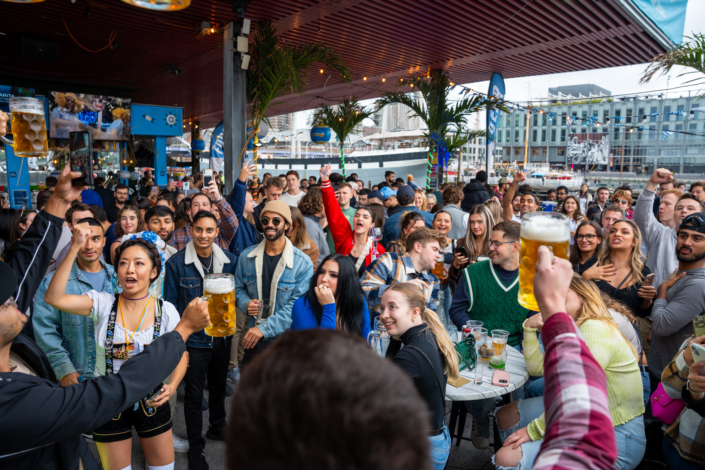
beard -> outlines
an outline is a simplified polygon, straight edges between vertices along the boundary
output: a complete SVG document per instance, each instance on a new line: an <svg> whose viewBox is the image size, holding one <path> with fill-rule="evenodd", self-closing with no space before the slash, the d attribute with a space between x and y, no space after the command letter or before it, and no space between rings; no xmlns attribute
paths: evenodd
<svg viewBox="0 0 705 470"><path fill-rule="evenodd" d="M284 236L286 230L285 225L286 227L286 224L282 224L280 229L275 227L276 231L274 235L268 235L265 228L265 237L267 241L275 241Z"/></svg>
<svg viewBox="0 0 705 470"><path fill-rule="evenodd" d="M679 262L688 263L692 263L700 261L705 259L705 252L695 252L691 249L687 248L689 255L682 252L685 247L680 247L677 252L677 258Z"/></svg>

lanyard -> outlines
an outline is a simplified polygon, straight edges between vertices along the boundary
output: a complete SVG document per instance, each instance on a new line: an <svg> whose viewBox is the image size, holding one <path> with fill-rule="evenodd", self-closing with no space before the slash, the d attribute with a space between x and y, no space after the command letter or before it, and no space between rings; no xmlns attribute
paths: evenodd
<svg viewBox="0 0 705 470"><path fill-rule="evenodd" d="M128 349L130 343L132 339L136 333L140 328L146 315L147 310L151 297L149 296L142 315L141 316L139 323L137 327L133 332L129 339L127 339L127 326L125 322L123 309L121 305L121 295L118 300L123 323L123 327L125 331L126 342Z"/></svg>

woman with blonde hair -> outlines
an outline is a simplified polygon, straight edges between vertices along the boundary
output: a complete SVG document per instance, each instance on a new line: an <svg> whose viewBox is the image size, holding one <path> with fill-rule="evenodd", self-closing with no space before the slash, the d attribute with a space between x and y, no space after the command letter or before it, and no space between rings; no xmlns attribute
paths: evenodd
<svg viewBox="0 0 705 470"><path fill-rule="evenodd" d="M436 313L426 308L425 296L416 284L407 282L395 284L387 288L382 296L380 320L392 338L386 356L390 359L409 375L421 396L426 402L430 411L429 439L433 469L440 470L445 468L450 450L450 434L445 422L445 392L448 379L454 380L459 377L458 359L452 342Z"/></svg>
<svg viewBox="0 0 705 470"><path fill-rule="evenodd" d="M423 190L419 189L415 189L415 197L414 202L416 207L420 210L424 212L429 212L429 206L427 198Z"/></svg>
<svg viewBox="0 0 705 470"><path fill-rule="evenodd" d="M465 237L458 240L457 246L459 251L453 254L453 261L449 270L449 278L457 282L464 268L470 264L478 261L478 257L487 257L489 250L489 241L492 235L492 228L502 220L495 220L488 206L483 204L478 204L471 209L468 219L468 225Z"/></svg>
<svg viewBox="0 0 705 470"><path fill-rule="evenodd" d="M287 237L294 246L306 254L311 260L314 266L318 266L319 251L318 247L308 234L304 218L298 207L293 206L289 206L291 212L292 224L286 234Z"/></svg>
<svg viewBox="0 0 705 470"><path fill-rule="evenodd" d="M595 285L575 274L572 280L566 303L566 311L575 321L589 350L603 368L607 384L608 406L613 423L618 453L616 468L623 470L633 470L641 461L645 453L646 443L643 418L644 410L643 387L637 359L638 355L634 345L623 335ZM518 468L521 461L521 468L531 468L538 454L546 428L543 397L536 397L512 403L499 409L496 414L497 422L503 446L492 459L497 468ZM543 375L543 353L539 347L537 332L543 325L541 315L535 315L524 321L524 356L529 374L535 376Z"/></svg>
<svg viewBox="0 0 705 470"><path fill-rule="evenodd" d="M496 224L502 221L502 207L500 202L496 199L491 198L483 204L488 207Z"/></svg>

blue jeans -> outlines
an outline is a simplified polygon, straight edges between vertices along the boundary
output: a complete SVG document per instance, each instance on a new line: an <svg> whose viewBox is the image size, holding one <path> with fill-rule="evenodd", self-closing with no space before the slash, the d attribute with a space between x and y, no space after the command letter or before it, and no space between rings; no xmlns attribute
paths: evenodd
<svg viewBox="0 0 705 470"><path fill-rule="evenodd" d="M444 424L444 431L440 434L436 436L429 436L430 448L430 456L434 470L443 470L445 467L449 456L451 444L450 436L448 427Z"/></svg>
<svg viewBox="0 0 705 470"><path fill-rule="evenodd" d="M669 470L698 470L701 468L699 463L684 459L679 453L678 451L670 441L664 436L662 445L666 462L667 462Z"/></svg>
<svg viewBox="0 0 705 470"><path fill-rule="evenodd" d="M525 398L529 398L542 397L544 393L544 377L530 377L528 382L525 385Z"/></svg>
<svg viewBox="0 0 705 470"><path fill-rule="evenodd" d="M614 428L618 456L615 468L621 470L633 470L643 459L646 447L646 440L643 419L643 414L623 424ZM520 422L506 431L498 427L502 442L516 431L525 427L544 412L543 397L518 400L517 407L520 417ZM516 469L531 469L539 452L542 441L538 440L525 443L521 445L523 455ZM506 468L495 465L496 468L503 470Z"/></svg>

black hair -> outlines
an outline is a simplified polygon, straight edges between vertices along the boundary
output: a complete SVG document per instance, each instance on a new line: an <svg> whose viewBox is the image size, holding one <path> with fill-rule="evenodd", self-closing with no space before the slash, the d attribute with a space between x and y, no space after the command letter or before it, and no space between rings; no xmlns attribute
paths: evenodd
<svg viewBox="0 0 705 470"><path fill-rule="evenodd" d="M205 218L209 218L213 220L216 224L217 226L217 219L214 214L208 211L201 210L196 213L193 217L192 221L192 225L193 225L199 220Z"/></svg>
<svg viewBox="0 0 705 470"><path fill-rule="evenodd" d="M105 178L101 177L98 177L94 179L94 185L96 186L103 185L105 182Z"/></svg>
<svg viewBox="0 0 705 470"><path fill-rule="evenodd" d="M126 185L122 183L118 183L114 188L114 192L115 191L123 189L127 189L129 192L129 187Z"/></svg>
<svg viewBox="0 0 705 470"><path fill-rule="evenodd" d="M568 188L565 186L561 185L556 188L556 192L562 190L566 192L567 194L568 192Z"/></svg>
<svg viewBox="0 0 705 470"><path fill-rule="evenodd" d="M101 233L105 234L104 233L104 230L102 225L96 218L90 217L85 217L87 218L83 218L78 221L77 220L77 224L81 224L86 223L91 226L101 227Z"/></svg>
<svg viewBox="0 0 705 470"><path fill-rule="evenodd" d="M343 182L344 179L342 175L338 173L332 173L329 177L330 182L331 184L335 184Z"/></svg>
<svg viewBox="0 0 705 470"><path fill-rule="evenodd" d="M338 253L333 253L326 257L320 264L310 280L308 298L317 321L320 326L322 315L322 307L314 290L318 285L318 278L326 261L335 261L338 265L338 281L335 295L337 311L337 320L343 330L353 333L360 332L362 327L364 302L362 289L358 274L352 261L349 257Z"/></svg>
<svg viewBox="0 0 705 470"><path fill-rule="evenodd" d="M153 267L157 267L157 273L156 277L149 280L150 285L158 279L161 272L161 258L157 249L156 246L144 239L131 239L119 245L116 250L114 264L116 271L117 271L122 254L125 250L133 246L138 246L145 250L148 254Z"/></svg>
<svg viewBox="0 0 705 470"><path fill-rule="evenodd" d="M0 238L5 244L5 250L8 250L12 241L13 230L15 225L15 220L18 216L18 212L16 209L8 208L6 209L0 209Z"/></svg>
<svg viewBox="0 0 705 470"><path fill-rule="evenodd" d="M547 193L548 194L554 193L555 195L556 191L556 190L551 188L551 189L548 190Z"/></svg>
<svg viewBox="0 0 705 470"><path fill-rule="evenodd" d="M104 209L98 205L96 204L91 204L93 205L89 205L89 207L94 215L94 218L99 222L104 223L102 222L107 222L107 215Z"/></svg>
<svg viewBox="0 0 705 470"><path fill-rule="evenodd" d="M198 196L206 197L209 202L210 206L214 206L214 202L207 194L203 193L196 193L195 195L194 193L191 199L192 200L196 198L194 197L200 197Z"/></svg>
<svg viewBox="0 0 705 470"><path fill-rule="evenodd" d="M363 188L359 190L358 193L361 196L365 196L367 195L372 191L368 188Z"/></svg>
<svg viewBox="0 0 705 470"><path fill-rule="evenodd" d="M171 206L176 207L177 202L176 201L176 196L172 191L168 190L162 190L158 197L157 202L161 200L164 200L171 204Z"/></svg>
<svg viewBox="0 0 705 470"><path fill-rule="evenodd" d="M393 171L387 170L389 171L385 171L385 180L391 175L395 175L395 172Z"/></svg>
<svg viewBox="0 0 705 470"><path fill-rule="evenodd" d="M168 207L161 205L156 206L152 207L146 211L144 217L145 223L148 223L151 218L156 217L163 217L170 216L174 221L174 212Z"/></svg>
<svg viewBox="0 0 705 470"><path fill-rule="evenodd" d="M52 194L53 194L52 191L45 190L40 194L37 197L36 205L38 210L43 210L47 204Z"/></svg>
<svg viewBox="0 0 705 470"><path fill-rule="evenodd" d="M176 212L174 215L174 222L181 220L185 222L190 223L191 219L190 212L191 205L191 201L188 197L180 201L178 205L177 204Z"/></svg>
<svg viewBox="0 0 705 470"><path fill-rule="evenodd" d="M48 176L45 180L45 183L48 189L49 188L55 187L58 182L58 180L56 177L52 176Z"/></svg>
<svg viewBox="0 0 705 470"><path fill-rule="evenodd" d="M152 203L150 202L148 198L144 197L140 197L137 201L136 207L140 210L147 210L153 207Z"/></svg>

